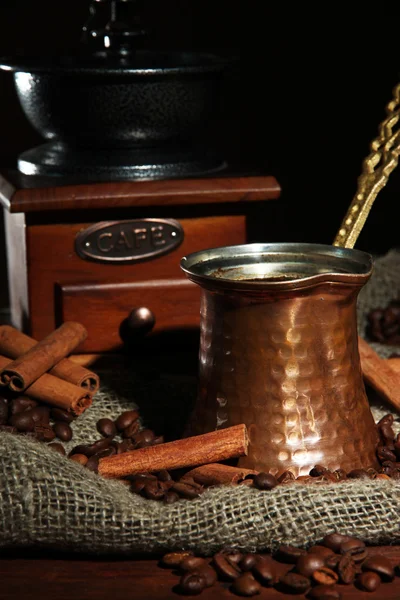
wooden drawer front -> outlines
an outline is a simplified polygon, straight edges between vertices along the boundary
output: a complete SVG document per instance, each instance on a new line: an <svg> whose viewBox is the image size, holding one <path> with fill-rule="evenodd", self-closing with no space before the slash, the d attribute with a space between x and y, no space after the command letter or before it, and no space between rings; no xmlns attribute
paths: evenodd
<svg viewBox="0 0 400 600"><path fill-rule="evenodd" d="M152 332L157 332L174 329L199 327L199 308L200 291L198 286L184 279L159 280L131 283L59 285L56 296L59 303L58 312L61 322L71 320L81 322L88 329L88 339L75 351L80 352L101 352L114 351L121 347L120 326L134 308L145 307L151 310L155 317L155 325Z"/></svg>
<svg viewBox="0 0 400 600"><path fill-rule="evenodd" d="M246 216L230 216L206 217L191 219L178 219L184 231L184 240L180 246L164 256L135 264L112 265L96 263L81 259L76 253L74 246L76 235L93 223L68 224L28 225L27 232L28 283L31 320L31 333L36 339L41 339L51 332L56 325L54 294L56 284L64 290L71 290L67 295L72 307L63 300L61 304L65 314L85 323L86 319L97 324L100 319L90 308L82 291L74 304L72 297L76 292L78 283L85 288L89 299L93 296L88 292L99 284L105 284L96 288L99 292L95 297L108 299L102 301L104 328L107 329L107 322L117 312L120 317L124 311L130 311L144 293L148 299L156 295L156 288L151 286L160 280L169 281L181 280L186 283L173 283L168 292L171 304L179 303L180 309L185 312L183 294L189 291L189 285L180 268L180 259L187 254L207 248L244 243L246 242ZM149 287L149 297L142 284L146 280ZM161 306L163 297L156 301ZM158 290L165 290L165 284ZM103 335L103 341L108 333Z"/></svg>

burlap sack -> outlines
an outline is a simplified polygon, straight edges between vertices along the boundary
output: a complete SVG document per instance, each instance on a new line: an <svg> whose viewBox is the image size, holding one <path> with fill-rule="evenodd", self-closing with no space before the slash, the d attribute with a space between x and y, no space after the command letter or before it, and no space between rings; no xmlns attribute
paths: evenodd
<svg viewBox="0 0 400 600"><path fill-rule="evenodd" d="M156 552L185 547L207 555L226 545L246 551L257 551L267 548L275 549L281 543L300 545L315 543L328 533L337 530L354 535L374 544L400 543L400 484L392 481L354 481L331 485L290 485L280 486L268 493L246 488L235 487L210 489L194 501L181 501L169 506L133 495L122 484L105 480L48 449L43 445L25 438L2 433L0 439L0 547L37 546L94 553L117 553ZM102 380L110 382L108 387L103 386L91 409L74 423L74 444L98 439L95 424L100 417L114 417L123 410L130 408L139 396L158 400L162 398L171 413L171 405L177 408L193 399L196 391L196 378L177 379L140 377L129 371L124 377L125 390L121 390L121 374L112 382L112 373L102 373ZM389 299L400 297L400 253L393 251L376 261L375 273L359 297L359 325L361 333L365 333L365 316L370 307L385 306ZM390 406L372 406L376 420L389 411ZM385 356L399 349L374 344L375 349Z"/></svg>

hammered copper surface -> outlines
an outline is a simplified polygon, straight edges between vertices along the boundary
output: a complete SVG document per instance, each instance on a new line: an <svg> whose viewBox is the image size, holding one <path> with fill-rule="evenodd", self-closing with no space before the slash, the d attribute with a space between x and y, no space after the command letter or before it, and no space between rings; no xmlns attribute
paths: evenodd
<svg viewBox="0 0 400 600"><path fill-rule="evenodd" d="M332 469L341 468L346 470L377 465L375 453L377 433L364 389L357 344L356 301L358 292L368 277L362 276L358 285L335 281L333 275L327 275L328 281L298 290L218 293L218 281L213 289L202 290L199 396L186 432L196 434L241 423L247 424L250 440L249 455L240 460L240 466L279 474L288 468L298 475L306 475L314 465L321 464Z"/></svg>

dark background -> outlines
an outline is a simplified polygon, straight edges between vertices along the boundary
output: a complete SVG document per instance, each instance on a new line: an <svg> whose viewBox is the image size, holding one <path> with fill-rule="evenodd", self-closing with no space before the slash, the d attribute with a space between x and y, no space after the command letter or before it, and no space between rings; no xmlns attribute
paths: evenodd
<svg viewBox="0 0 400 600"><path fill-rule="evenodd" d="M331 243L354 193L363 158L368 154L370 141L375 136L393 87L400 78L399 11L387 3L376 4L369 11L364 3L358 6L347 3L280 3L263 1L233 2L229 0L149 0L141 2L143 23L152 29L149 45L172 49L209 50L236 57L236 61L225 76L222 118L210 128L210 143L218 147L229 160L239 164L254 164L275 175L284 191L272 214L266 211L265 241L302 241ZM79 46L80 29L87 17L89 3L85 0L15 0L0 3L0 55L56 55ZM27 122L18 104L10 74L0 72L0 166L12 165L18 153L42 142ZM400 188L400 175L396 170L387 187L381 194L357 243L358 248L381 254L398 243L397 205ZM0 306L5 304L5 285L0 294ZM5 252L0 245L1 263Z"/></svg>

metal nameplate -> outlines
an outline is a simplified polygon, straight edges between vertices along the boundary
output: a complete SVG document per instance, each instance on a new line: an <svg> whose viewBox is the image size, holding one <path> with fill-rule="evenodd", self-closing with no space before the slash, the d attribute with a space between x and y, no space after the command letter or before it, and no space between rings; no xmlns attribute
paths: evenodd
<svg viewBox="0 0 400 600"><path fill-rule="evenodd" d="M97 262L117 264L149 260L168 253L177 248L182 242L184 238L184 230L178 221L172 219L154 218L136 220L104 222L93 225L78 233L75 242L76 253L83 259Z"/></svg>

